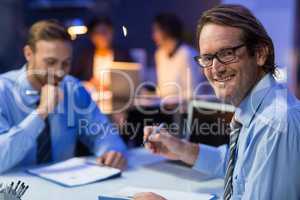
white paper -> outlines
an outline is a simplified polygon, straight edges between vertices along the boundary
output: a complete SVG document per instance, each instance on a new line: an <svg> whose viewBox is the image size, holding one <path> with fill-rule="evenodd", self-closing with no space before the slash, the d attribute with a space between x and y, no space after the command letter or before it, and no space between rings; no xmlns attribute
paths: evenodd
<svg viewBox="0 0 300 200"><path fill-rule="evenodd" d="M73 158L68 160L48 166L34 169L28 170L30 174L31 173L47 179L70 187L75 186L82 185L102 180L117 175L122 172L118 169L107 167L88 164L84 158Z"/></svg>
<svg viewBox="0 0 300 200"><path fill-rule="evenodd" d="M147 188L127 187L121 190L115 195L120 196L128 197L128 196L132 197L136 194L142 192L152 192L157 194L169 200L209 200L215 197L214 196L214 195L202 193L186 192L171 190L154 189L148 188Z"/></svg>

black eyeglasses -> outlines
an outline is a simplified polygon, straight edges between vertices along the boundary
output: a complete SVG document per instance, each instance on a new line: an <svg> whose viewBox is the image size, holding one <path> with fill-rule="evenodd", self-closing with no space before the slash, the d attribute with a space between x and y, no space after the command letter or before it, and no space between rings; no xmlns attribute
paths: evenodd
<svg viewBox="0 0 300 200"><path fill-rule="evenodd" d="M235 47L223 49L219 51L214 54L210 54L197 56L194 57L195 61L202 67L204 68L212 66L214 58L217 58L218 61L224 64L227 64L235 60L236 60L237 56L236 55L236 50L246 45L244 44L242 44Z"/></svg>

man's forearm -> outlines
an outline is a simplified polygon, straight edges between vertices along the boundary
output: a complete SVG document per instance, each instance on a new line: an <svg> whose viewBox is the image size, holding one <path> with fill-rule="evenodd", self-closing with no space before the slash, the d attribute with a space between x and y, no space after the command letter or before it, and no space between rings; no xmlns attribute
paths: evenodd
<svg viewBox="0 0 300 200"><path fill-rule="evenodd" d="M18 125L10 128L7 132L1 133L0 138L0 174L18 164L24 157L27 153L28 149L30 149L34 143L39 134L40 130L44 127L44 123L42 119L38 115L38 114L33 112L28 116Z"/></svg>

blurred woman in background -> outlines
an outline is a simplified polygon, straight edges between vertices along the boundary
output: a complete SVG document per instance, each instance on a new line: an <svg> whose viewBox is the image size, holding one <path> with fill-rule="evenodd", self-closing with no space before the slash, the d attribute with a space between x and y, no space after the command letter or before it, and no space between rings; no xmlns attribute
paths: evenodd
<svg viewBox="0 0 300 200"><path fill-rule="evenodd" d="M113 61L121 61L128 62L132 61L128 51L121 50L117 47L113 46L113 42L114 30L112 21L107 17L97 17L92 19L88 25L88 38L83 39L75 42L72 70L71 69L71 74L76 77L83 81L87 81L92 84L97 88L99 87L100 81L105 82L105 80L101 80L101 70L108 69Z"/></svg>
<svg viewBox="0 0 300 200"><path fill-rule="evenodd" d="M152 28L152 37L157 47L155 54L155 60L157 76L157 94L162 97L177 97L185 99L189 99L192 98L194 90L198 84L206 80L203 75L199 76L202 73L193 58L198 53L195 49L183 42L183 25L176 15L169 13L162 13L155 17Z"/></svg>

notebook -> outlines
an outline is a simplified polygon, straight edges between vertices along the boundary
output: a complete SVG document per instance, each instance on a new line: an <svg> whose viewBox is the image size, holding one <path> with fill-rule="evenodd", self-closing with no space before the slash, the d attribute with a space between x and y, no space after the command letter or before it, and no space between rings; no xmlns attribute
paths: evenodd
<svg viewBox="0 0 300 200"><path fill-rule="evenodd" d="M27 170L31 174L35 175L50 181L67 187L74 187L105 180L111 178L117 177L121 175L121 170L109 167L95 165L87 162L85 158L73 158L68 160L51 165L42 167L35 168Z"/></svg>

